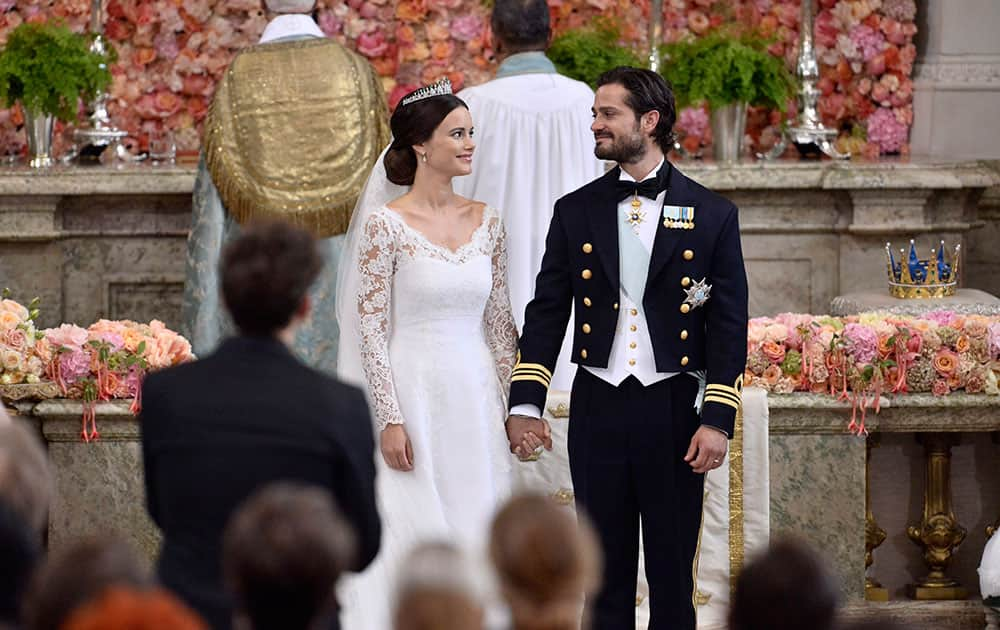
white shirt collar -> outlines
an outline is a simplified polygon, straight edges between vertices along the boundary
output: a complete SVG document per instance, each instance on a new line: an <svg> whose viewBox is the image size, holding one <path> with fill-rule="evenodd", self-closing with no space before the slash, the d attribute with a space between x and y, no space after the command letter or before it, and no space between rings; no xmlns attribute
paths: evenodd
<svg viewBox="0 0 1000 630"><path fill-rule="evenodd" d="M258 43L267 43L278 39L295 36L304 36L322 38L326 37L324 33L310 16L301 14L285 14L276 17L267 24Z"/></svg>
<svg viewBox="0 0 1000 630"><path fill-rule="evenodd" d="M646 175L644 179L647 179L656 175L656 174L664 164L666 158L661 158L660 162ZM622 168L620 171L620 181L637 181L629 174Z"/></svg>

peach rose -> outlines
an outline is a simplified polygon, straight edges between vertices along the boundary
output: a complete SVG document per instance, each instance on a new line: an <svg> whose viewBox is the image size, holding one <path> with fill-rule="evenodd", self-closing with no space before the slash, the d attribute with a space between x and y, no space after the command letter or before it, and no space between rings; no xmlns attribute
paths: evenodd
<svg viewBox="0 0 1000 630"><path fill-rule="evenodd" d="M0 311L0 331L7 331L15 329L23 321L14 313L10 311Z"/></svg>
<svg viewBox="0 0 1000 630"><path fill-rule="evenodd" d="M0 338L7 346L16 351L23 352L29 345L28 337L25 331L20 328L15 328L3 332Z"/></svg>
<svg viewBox="0 0 1000 630"><path fill-rule="evenodd" d="M766 357L773 363L780 363L784 360L785 354L785 350L784 346L773 341L765 341L761 346L761 350Z"/></svg>
<svg viewBox="0 0 1000 630"><path fill-rule="evenodd" d="M20 371L22 364L22 355L17 351L9 349L0 350L0 363L5 371Z"/></svg>
<svg viewBox="0 0 1000 630"><path fill-rule="evenodd" d="M954 352L942 349L937 352L933 359L932 365L937 373L946 377L954 372L958 365L958 357Z"/></svg>
<svg viewBox="0 0 1000 630"><path fill-rule="evenodd" d="M779 366L772 364L765 369L762 378L766 384L773 387L780 380L782 373Z"/></svg>
<svg viewBox="0 0 1000 630"><path fill-rule="evenodd" d="M967 353L970 349L970 341L968 336L964 335L960 335L955 342L955 350L959 353Z"/></svg>
<svg viewBox="0 0 1000 630"><path fill-rule="evenodd" d="M28 358L25 364L25 372L27 376L33 376L40 377L44 371L44 365L41 359L35 355Z"/></svg>
<svg viewBox="0 0 1000 630"><path fill-rule="evenodd" d="M0 312L10 312L16 315L22 322L27 320L29 317L29 313L28 309L16 301L8 299L0 300Z"/></svg>

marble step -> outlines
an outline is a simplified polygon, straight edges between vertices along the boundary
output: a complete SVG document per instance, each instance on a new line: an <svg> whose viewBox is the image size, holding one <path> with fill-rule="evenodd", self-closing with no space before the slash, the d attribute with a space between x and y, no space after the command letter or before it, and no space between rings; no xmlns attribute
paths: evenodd
<svg viewBox="0 0 1000 630"><path fill-rule="evenodd" d="M846 605L841 611L840 619L844 622L853 622L872 619L889 619L901 623L909 630L983 630L987 625L986 609L980 600L927 602L915 601L867 602Z"/></svg>

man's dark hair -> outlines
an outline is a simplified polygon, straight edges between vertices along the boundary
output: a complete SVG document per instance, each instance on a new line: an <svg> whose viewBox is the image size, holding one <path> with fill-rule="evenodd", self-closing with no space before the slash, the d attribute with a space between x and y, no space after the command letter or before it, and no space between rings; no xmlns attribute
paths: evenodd
<svg viewBox="0 0 1000 630"><path fill-rule="evenodd" d="M491 26L494 36L501 43L504 52L513 53L546 49L551 34L549 6L546 0L495 0L491 18Z"/></svg>
<svg viewBox="0 0 1000 630"><path fill-rule="evenodd" d="M314 237L304 230L283 222L263 222L248 225L242 235L226 247L223 253L220 276L224 301L235 324L243 334L258 336L272 335L287 325L321 270L323 263Z"/></svg>
<svg viewBox="0 0 1000 630"><path fill-rule="evenodd" d="M673 127L676 121L676 111L675 98L670 84L658 74L648 69L621 66L603 73L597 80L597 88L610 84L620 84L629 92L625 102L635 113L637 121L645 113L655 110L660 113L660 120L652 134L653 138L664 154L673 148Z"/></svg>
<svg viewBox="0 0 1000 630"><path fill-rule="evenodd" d="M278 482L267 486L249 498L234 514L226 528L223 538L223 565L226 581L235 597L237 613L246 616L254 630L296 630L324 626L323 622L337 614L334 588L341 573L353 564L356 535L336 506L330 493L322 488L287 482Z"/></svg>
<svg viewBox="0 0 1000 630"><path fill-rule="evenodd" d="M41 550L38 538L22 515L0 497L0 628L7 625L14 626L17 622L21 605L27 583L41 556Z"/></svg>
<svg viewBox="0 0 1000 630"><path fill-rule="evenodd" d="M792 540L780 540L771 545L768 551L748 564L738 578L730 610L729 629L734 630L829 630L833 627L835 614L839 599L837 586L818 555L802 543Z"/></svg>

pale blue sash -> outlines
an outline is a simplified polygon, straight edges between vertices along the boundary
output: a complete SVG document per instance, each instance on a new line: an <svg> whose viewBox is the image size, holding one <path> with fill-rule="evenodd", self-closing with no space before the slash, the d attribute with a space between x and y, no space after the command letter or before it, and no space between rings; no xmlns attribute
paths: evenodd
<svg viewBox="0 0 1000 630"><path fill-rule="evenodd" d="M619 219L619 228L620 282L625 294L629 297L639 310L643 310L643 301L645 286L647 279L651 253L645 246L639 237L632 228Z"/></svg>

